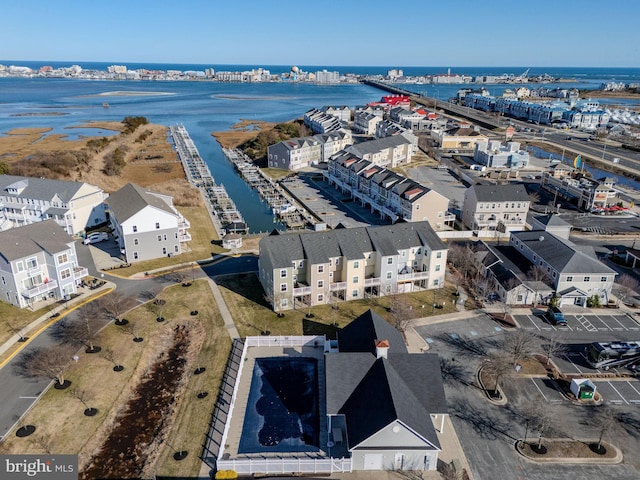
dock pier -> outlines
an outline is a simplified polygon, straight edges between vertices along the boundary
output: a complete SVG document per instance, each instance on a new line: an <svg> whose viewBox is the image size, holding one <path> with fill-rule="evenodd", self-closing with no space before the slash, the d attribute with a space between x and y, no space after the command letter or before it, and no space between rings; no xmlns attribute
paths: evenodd
<svg viewBox="0 0 640 480"><path fill-rule="evenodd" d="M288 194L280 184L264 174L261 169L253 164L251 160L241 151L237 149L223 149L223 152L226 157L234 166L246 183L258 192L259 196L268 204L277 219L286 225L287 229L302 229L308 224L312 225L316 223L316 218Z"/></svg>
<svg viewBox="0 0 640 480"><path fill-rule="evenodd" d="M219 238L221 239L228 233L235 233L244 234L248 233L248 228L246 223L222 184L216 184L207 165L202 158L184 126L183 125L169 126L169 131L177 153L186 175L189 183L200 190Z"/></svg>

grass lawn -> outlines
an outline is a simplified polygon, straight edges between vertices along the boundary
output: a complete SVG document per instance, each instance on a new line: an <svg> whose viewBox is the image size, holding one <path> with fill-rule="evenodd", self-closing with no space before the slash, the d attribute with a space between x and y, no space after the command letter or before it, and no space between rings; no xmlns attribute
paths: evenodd
<svg viewBox="0 0 640 480"><path fill-rule="evenodd" d="M77 354L81 357L77 363L71 363L65 373L65 378L73 382L68 390L49 389L23 421L23 425L31 424L37 427L36 433L23 439L10 434L2 446L8 453L42 453L47 450L57 453L80 454L80 463L85 462L108 434L118 411L129 399L134 388L156 357L166 346L166 334L179 322L191 323L204 329L203 342L194 362L189 365L185 392L177 397L175 417L169 421L168 441L158 455L156 470L158 475L177 476L197 476L201 463L198 458L231 344L206 280L197 281L187 288L178 285L167 288L157 297L167 302L161 307L147 303L125 314L133 329L110 324L97 335L94 343L113 352L115 361L126 368L121 372L113 372L113 364L101 354L86 354L83 349ZM85 406L70 394L75 388L86 392L88 406L97 408L100 412L94 417L83 416ZM170 445L189 452L189 456L177 465L172 457L173 451ZM191 374L196 367L206 367L204 373L197 375ZM197 398L197 392L208 391L209 395L204 399ZM145 339L140 343L132 342L134 334ZM166 320L160 323L155 320L162 315ZM189 314L197 309L198 315Z"/></svg>
<svg viewBox="0 0 640 480"><path fill-rule="evenodd" d="M0 319L2 319L0 330L0 345L3 344L19 331L36 319L50 311L51 307L47 307L34 311L27 309L21 309L0 301Z"/></svg>
<svg viewBox="0 0 640 480"><path fill-rule="evenodd" d="M303 309L286 311L284 317L278 318L263 297L263 290L255 274L245 274L241 275L221 277L217 280L226 303L233 317L241 337L260 335L262 331L269 331L271 335L304 335L325 334L334 338L337 329L343 327L368 309L372 309L385 318L389 317L388 309L391 297L379 297L370 299L345 302L339 302L336 309L329 305L321 305ZM443 308L433 309L434 297L434 290L413 293L400 296L407 302L416 318L455 312L454 296L455 286L447 284L444 288L437 291L435 300L440 306L444 302ZM312 318L305 317L309 311L313 314Z"/></svg>
<svg viewBox="0 0 640 480"><path fill-rule="evenodd" d="M285 177L289 176L292 172L290 170L274 168L262 168L261 171L272 179L274 180L278 180Z"/></svg>
<svg viewBox="0 0 640 480"><path fill-rule="evenodd" d="M129 276L139 273L204 259L209 258L214 254L218 254L228 252L228 250L221 247L218 241L219 240L208 213L205 207L180 207L179 210L187 219L191 225L189 231L193 239L188 243L189 251L177 256L160 258L141 262L137 262L126 268L119 268L116 270L118 275Z"/></svg>

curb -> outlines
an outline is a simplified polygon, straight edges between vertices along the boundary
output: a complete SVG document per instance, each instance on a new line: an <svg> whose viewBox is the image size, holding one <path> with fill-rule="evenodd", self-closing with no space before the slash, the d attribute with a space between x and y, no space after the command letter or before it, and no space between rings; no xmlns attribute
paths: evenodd
<svg viewBox="0 0 640 480"><path fill-rule="evenodd" d="M546 458L540 457L533 457L525 454L519 447L520 443L523 439L517 439L514 445L515 450L520 456L534 463L547 464L551 463L568 464L599 464L603 465L612 464L617 464L623 462L623 454L619 448L607 442L601 441L602 445L608 449L613 449L617 454L611 458L587 457L550 457ZM597 440L583 439L556 439L545 438L543 443L565 442L582 443L597 443Z"/></svg>

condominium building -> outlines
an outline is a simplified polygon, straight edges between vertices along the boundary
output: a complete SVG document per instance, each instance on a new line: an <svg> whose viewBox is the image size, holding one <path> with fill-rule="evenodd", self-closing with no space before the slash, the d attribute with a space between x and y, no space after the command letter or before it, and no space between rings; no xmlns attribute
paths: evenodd
<svg viewBox="0 0 640 480"><path fill-rule="evenodd" d="M103 201L107 196L103 190L95 186L82 182L78 182L8 175L0 175L0 231L52 219L70 235L76 235L91 227L107 222Z"/></svg>
<svg viewBox="0 0 640 480"><path fill-rule="evenodd" d="M191 237L187 230L190 226L189 222L183 217L173 205L173 200L170 196L147 190L137 185L129 183L114 193L107 200L110 216L110 222L123 259L129 263L163 257L177 255L183 252L184 243L190 241Z"/></svg>
<svg viewBox="0 0 640 480"><path fill-rule="evenodd" d="M340 300L346 301L376 296L438 288L444 285L447 249L427 221L411 223L399 223L387 226L348 228L339 228L329 231L292 234L273 234L260 240L259 279L275 310L286 310L309 305L318 305Z"/></svg>
<svg viewBox="0 0 640 480"><path fill-rule="evenodd" d="M346 152L335 157L328 162L328 168L323 172L327 180L331 184L381 216L395 222L401 219L408 222L428 221L434 230L445 230L446 222L455 220L453 216L447 214L449 199L435 191L388 169L384 168Z"/></svg>
<svg viewBox="0 0 640 480"><path fill-rule="evenodd" d="M481 185L476 184L468 188L465 192L462 217L463 224L472 230L493 230L501 232L521 231L525 229L526 220L530 204L530 199L523 185L516 184L494 185L493 184Z"/></svg>
<svg viewBox="0 0 640 480"><path fill-rule="evenodd" d="M339 130L307 137L294 138L277 143L268 147L267 156L268 166L272 168L278 168L290 170L297 170L311 165L315 165L321 162L326 162L329 158L353 143L351 132L347 130Z"/></svg>
<svg viewBox="0 0 640 480"><path fill-rule="evenodd" d="M410 163L417 150L417 144L413 144L413 138L408 138L403 135L392 135L392 136L380 138L355 144L346 148L345 151L362 159L367 160L379 166L392 168Z"/></svg>
<svg viewBox="0 0 640 480"><path fill-rule="evenodd" d="M53 220L49 219L0 232L0 300L20 308L32 307L37 308L37 303L51 299L62 300L77 292L77 286L88 273L87 269L78 265L74 239Z"/></svg>

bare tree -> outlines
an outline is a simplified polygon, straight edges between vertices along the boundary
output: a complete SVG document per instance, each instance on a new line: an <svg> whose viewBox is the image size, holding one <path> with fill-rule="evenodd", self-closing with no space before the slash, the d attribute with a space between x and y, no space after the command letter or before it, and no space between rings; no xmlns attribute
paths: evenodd
<svg viewBox="0 0 640 480"><path fill-rule="evenodd" d="M118 291L113 291L107 295L98 299L98 306L104 310L105 314L109 316L112 319L118 321L127 309L126 304L126 298L122 292Z"/></svg>
<svg viewBox="0 0 640 480"><path fill-rule="evenodd" d="M447 255L447 260L462 276L465 282L467 282L472 278L473 278L480 272L475 257L475 253L472 247L468 244L462 245L458 243L452 243L449 247Z"/></svg>
<svg viewBox="0 0 640 480"><path fill-rule="evenodd" d="M501 354L497 353L493 353L488 356L488 361L484 364L483 369L486 369L487 373L493 377L495 381L493 391L496 392L498 391L502 377L511 371L512 367L505 357Z"/></svg>
<svg viewBox="0 0 640 480"><path fill-rule="evenodd" d="M70 389L69 393L71 397L80 401L84 405L86 409L90 408L88 404L94 397L86 390L75 388L71 390Z"/></svg>
<svg viewBox="0 0 640 480"><path fill-rule="evenodd" d="M56 346L38 348L24 355L20 363L20 371L27 376L39 378L47 378L55 381L61 386L65 385L64 372L67 367L73 359L75 347L67 344L54 345Z"/></svg>
<svg viewBox="0 0 640 480"><path fill-rule="evenodd" d="M27 337L25 337L22 333L23 329L19 329L13 326L11 320L7 320L6 324L8 328L11 332L19 337L18 341L22 342L26 341Z"/></svg>
<svg viewBox="0 0 640 480"><path fill-rule="evenodd" d="M532 280L532 284L534 296L534 300L533 305L535 309L537 307L540 293L544 285L549 283L550 278L549 273L543 267L539 265L533 265L527 273L527 277Z"/></svg>
<svg viewBox="0 0 640 480"><path fill-rule="evenodd" d="M508 334L505 339L505 350L510 356L514 365L516 365L520 359L521 360L531 356L537 337L532 331L521 329L519 329Z"/></svg>
<svg viewBox="0 0 640 480"><path fill-rule="evenodd" d="M123 370L125 368L117 361L117 357L115 353L112 349L108 348L107 348L102 351L102 356L108 361L114 364L114 370L119 371Z"/></svg>
<svg viewBox="0 0 640 480"><path fill-rule="evenodd" d="M544 351L546 358L546 365L548 366L550 362L552 356L557 356L561 355L567 351L567 346L561 342L557 331L553 333L553 334L546 338L547 342L542 344L542 350Z"/></svg>
<svg viewBox="0 0 640 480"><path fill-rule="evenodd" d="M617 299L617 306L620 302L625 303L626 298L632 297L637 294L640 289L640 283L635 278L628 274L622 274L613 285L613 292Z"/></svg>
<svg viewBox="0 0 640 480"><path fill-rule="evenodd" d="M51 455L53 452L53 442L50 435L39 435L30 440L31 443L42 450L47 454Z"/></svg>
<svg viewBox="0 0 640 480"><path fill-rule="evenodd" d="M409 299L407 295L397 293L393 293L390 297L389 318L389 322L404 336L406 331L412 324L414 320L411 306L409 304Z"/></svg>
<svg viewBox="0 0 640 480"><path fill-rule="evenodd" d="M75 345L84 344L87 348L88 353L94 353L100 350L100 347L95 346L92 339L103 325L103 319L104 311L92 302L83 305L77 309L77 319L61 325L58 332L62 340Z"/></svg>
<svg viewBox="0 0 640 480"><path fill-rule="evenodd" d="M612 432L617 424L617 420L615 415L611 408L605 405L597 406L597 413L593 418L593 426L598 430L598 442L596 447L596 451L601 452L603 451L602 443L605 436Z"/></svg>

